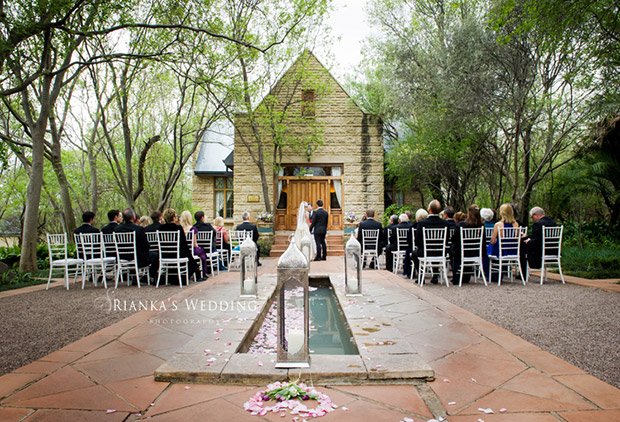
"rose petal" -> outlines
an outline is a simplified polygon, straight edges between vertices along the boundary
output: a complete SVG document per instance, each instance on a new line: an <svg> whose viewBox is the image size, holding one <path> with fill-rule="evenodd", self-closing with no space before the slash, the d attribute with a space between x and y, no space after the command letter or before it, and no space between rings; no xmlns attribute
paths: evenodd
<svg viewBox="0 0 620 422"><path fill-rule="evenodd" d="M448 405L454 405L457 403L455 402L449 402Z"/></svg>
<svg viewBox="0 0 620 422"><path fill-rule="evenodd" d="M507 411L507 409L506 408L502 408L498 411L502 413L503 413Z"/></svg>
<svg viewBox="0 0 620 422"><path fill-rule="evenodd" d="M118 411L114 409L110 409L106 410L107 415L108 414L115 413Z"/></svg>
<svg viewBox="0 0 620 422"><path fill-rule="evenodd" d="M189 390L191 388L189 386L185 386L184 388L185 390Z"/></svg>

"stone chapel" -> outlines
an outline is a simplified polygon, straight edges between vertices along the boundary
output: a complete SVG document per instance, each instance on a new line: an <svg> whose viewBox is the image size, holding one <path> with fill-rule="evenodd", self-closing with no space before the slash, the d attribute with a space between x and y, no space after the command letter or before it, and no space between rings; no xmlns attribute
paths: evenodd
<svg viewBox="0 0 620 422"><path fill-rule="evenodd" d="M345 214L354 213L358 218L368 209L374 209L380 218L388 200L402 205L404 194L384 185L384 148L382 120L377 116L364 113L330 73L310 51L305 51L283 75L263 102L271 101L279 118L283 117L283 131L293 140L302 140L293 147L284 147L276 156L280 164L274 167L273 140L269 130L258 128L263 147L268 197L274 216L275 233L295 230L297 209L302 201L311 202L314 206L320 198L330 215L328 231L343 233ZM225 217L228 226L240 223L242 211L250 211L252 218L265 211L264 192L258 169L250 154L257 154L255 128L250 124L247 114L237 114L233 129L217 123L209 130L196 156L193 183L193 206L204 210L208 217ZM303 141L311 130L313 142Z"/></svg>

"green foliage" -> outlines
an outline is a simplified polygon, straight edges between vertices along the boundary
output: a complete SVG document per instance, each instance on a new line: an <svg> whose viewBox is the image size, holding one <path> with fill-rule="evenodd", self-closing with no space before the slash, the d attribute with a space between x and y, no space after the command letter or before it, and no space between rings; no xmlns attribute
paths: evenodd
<svg viewBox="0 0 620 422"><path fill-rule="evenodd" d="M591 279L604 279L620 277L620 247L617 243L615 246L591 246L584 248L576 246L566 246L562 248L562 267L564 274Z"/></svg>
<svg viewBox="0 0 620 422"><path fill-rule="evenodd" d="M411 211L415 214L416 209L412 206L408 205L399 206L396 204L392 204L386 208L383 214L382 219L382 224L385 226L389 224L389 219L391 215L396 215L398 216L403 213L407 211Z"/></svg>
<svg viewBox="0 0 620 422"><path fill-rule="evenodd" d="M11 268L15 270L19 267L19 262L21 255L21 248L18 244L11 247L0 247L0 260L6 264ZM38 244L36 248L36 253L38 268L41 269L49 268L48 249L46 244ZM74 257L75 251L75 246L73 245L68 249L71 249Z"/></svg>
<svg viewBox="0 0 620 422"><path fill-rule="evenodd" d="M570 220L562 223L564 227L563 242L566 245L584 248L597 247L620 247L620 223L612 226L606 221L598 220L583 222L577 222Z"/></svg>
<svg viewBox="0 0 620 422"><path fill-rule="evenodd" d="M263 257L269 257L271 249L273 245L273 240L269 240L265 238L259 238L257 242L257 243L260 248L260 256Z"/></svg>

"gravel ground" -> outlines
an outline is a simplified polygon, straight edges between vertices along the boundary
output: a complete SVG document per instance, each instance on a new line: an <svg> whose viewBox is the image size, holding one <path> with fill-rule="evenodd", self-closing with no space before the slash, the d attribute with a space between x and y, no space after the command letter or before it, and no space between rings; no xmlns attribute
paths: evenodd
<svg viewBox="0 0 620 422"><path fill-rule="evenodd" d="M425 284L424 289L501 327L576 366L594 376L620 388L620 294L604 290L553 281L540 285L538 277L532 277L527 286L517 283L504 282L498 287L495 283L486 287L481 283L465 285L460 288Z"/></svg>
<svg viewBox="0 0 620 422"><path fill-rule="evenodd" d="M20 367L117 322L136 312L131 310L110 312L105 290L101 284L96 288L89 282L83 291L78 284L70 285L69 292L63 286L2 298L0 300L0 319L2 323L0 327L0 375L10 372ZM140 289L134 285L130 287L125 286L108 290L108 296L113 299L140 301L161 300L178 293L181 289L176 285L162 285L157 290L154 286L142 285Z"/></svg>
<svg viewBox="0 0 620 422"><path fill-rule="evenodd" d="M499 287L495 284L485 288L482 283L465 285L461 288L425 284L425 289L504 328L547 351L620 388L620 320L618 312L620 308L620 294L612 292L552 281L541 286L535 278L526 286L508 282ZM0 328L0 375L32 362L79 339L125 318L135 312L108 312L106 292L102 287L87 286L84 291L72 285L70 291L60 287L0 299L0 317L2 321ZM178 286L168 285L156 289L152 286L121 288L109 291L110 298L129 299L144 301L165 299L179 292Z"/></svg>

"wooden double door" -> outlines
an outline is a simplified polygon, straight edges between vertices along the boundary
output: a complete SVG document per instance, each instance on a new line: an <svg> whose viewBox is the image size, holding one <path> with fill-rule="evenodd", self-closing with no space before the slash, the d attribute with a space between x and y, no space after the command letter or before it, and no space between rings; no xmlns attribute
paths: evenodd
<svg viewBox="0 0 620 422"><path fill-rule="evenodd" d="M328 230L342 230L342 209L331 209L331 195L330 191L332 183L330 179L321 179L315 178L309 180L290 178L287 182L287 208L278 210L276 214L276 230L295 230L297 225L297 215L301 202L311 203L316 210L317 207L316 202L320 199L324 203L323 207L330 214Z"/></svg>

